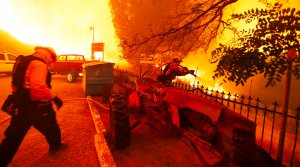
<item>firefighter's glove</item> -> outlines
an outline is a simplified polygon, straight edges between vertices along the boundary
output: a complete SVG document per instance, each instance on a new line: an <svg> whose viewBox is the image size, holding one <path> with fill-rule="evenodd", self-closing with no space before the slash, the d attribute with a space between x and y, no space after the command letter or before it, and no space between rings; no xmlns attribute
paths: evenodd
<svg viewBox="0 0 300 167"><path fill-rule="evenodd" d="M15 115L17 115L19 111L17 106L16 103L16 98L15 94L12 94L8 95L8 96L5 101L4 104L3 104L1 109L5 112L12 116Z"/></svg>
<svg viewBox="0 0 300 167"><path fill-rule="evenodd" d="M59 109L62 107L63 103L63 102L59 97L55 96L55 99L54 97L53 101L56 105L58 110Z"/></svg>

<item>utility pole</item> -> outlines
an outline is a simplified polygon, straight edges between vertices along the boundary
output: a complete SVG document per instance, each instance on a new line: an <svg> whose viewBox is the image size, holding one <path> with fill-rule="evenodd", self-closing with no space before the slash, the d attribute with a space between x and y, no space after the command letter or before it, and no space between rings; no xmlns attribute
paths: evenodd
<svg viewBox="0 0 300 167"><path fill-rule="evenodd" d="M286 129L287 120L288 110L289 100L291 83L292 71L293 59L294 61L297 57L297 54L296 49L293 48L288 51L287 64L287 68L285 81L284 94L283 105L281 113L282 113L281 128L280 133L278 146L277 163L278 166L281 166L284 149L284 145Z"/></svg>
<svg viewBox="0 0 300 167"><path fill-rule="evenodd" d="M90 29L92 32L92 43L94 43L94 26L91 26Z"/></svg>
<svg viewBox="0 0 300 167"><path fill-rule="evenodd" d="M91 26L90 29L91 32L92 30L92 42L91 47L93 45L94 41L94 26ZM94 60L95 58L94 53L92 48L91 50L91 59Z"/></svg>

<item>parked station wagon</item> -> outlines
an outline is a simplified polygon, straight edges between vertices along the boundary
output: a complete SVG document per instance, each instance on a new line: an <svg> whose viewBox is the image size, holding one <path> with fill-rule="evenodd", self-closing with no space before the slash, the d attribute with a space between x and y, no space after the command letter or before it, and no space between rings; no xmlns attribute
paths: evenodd
<svg viewBox="0 0 300 167"><path fill-rule="evenodd" d="M13 70L13 66L17 57L16 55L10 53L4 52L0 52L0 73L11 74Z"/></svg>

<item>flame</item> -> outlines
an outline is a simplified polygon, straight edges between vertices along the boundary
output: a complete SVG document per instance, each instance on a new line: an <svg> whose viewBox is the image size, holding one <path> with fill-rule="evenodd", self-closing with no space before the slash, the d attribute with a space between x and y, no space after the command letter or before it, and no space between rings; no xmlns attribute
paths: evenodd
<svg viewBox="0 0 300 167"><path fill-rule="evenodd" d="M207 94L210 95L217 92L220 94L223 94L223 98L226 99L230 99L228 98L232 99L230 100L237 99L238 95L235 91L232 95L231 93L225 90L224 89L220 81L218 81L214 82L213 86L210 85L212 84L207 82L202 78L206 76L205 75L206 71L202 70L204 71L196 71L197 76L196 77L190 74L189 74L185 76L179 76L172 82L180 81L185 83L189 83L191 87L198 87L205 86L203 87L207 88ZM229 93L230 93L230 97L229 94Z"/></svg>
<svg viewBox="0 0 300 167"><path fill-rule="evenodd" d="M120 53L117 45L118 41L115 37L114 29L110 13L109 0L89 0L88 2L83 0L74 1L70 0L60 1L61 0L43 1L30 0L22 1L0 0L0 28L8 32L22 42L34 45L52 46L58 54L76 53L85 55L88 60L91 56L91 44L93 41L98 42L104 42L105 46L104 53L96 54L97 59L104 55L104 60L108 60L116 62L119 61L118 57ZM94 27L94 31L89 30L92 25Z"/></svg>

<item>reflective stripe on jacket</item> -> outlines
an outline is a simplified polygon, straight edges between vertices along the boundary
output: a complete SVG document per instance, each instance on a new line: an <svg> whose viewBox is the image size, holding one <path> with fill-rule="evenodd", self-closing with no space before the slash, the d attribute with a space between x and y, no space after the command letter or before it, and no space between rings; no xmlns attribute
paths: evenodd
<svg viewBox="0 0 300 167"><path fill-rule="evenodd" d="M35 60L31 61L27 68L25 75L25 77L24 88L28 88L30 91L30 96L31 100L45 102L50 101L53 97L51 90L48 86L46 80L47 80L48 68L46 64L38 60Z"/></svg>

